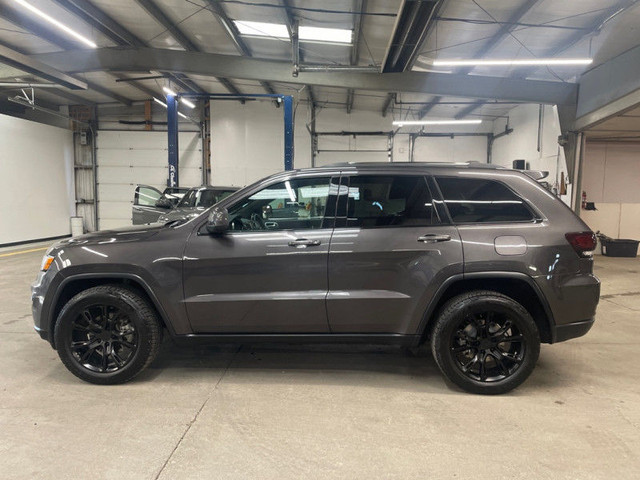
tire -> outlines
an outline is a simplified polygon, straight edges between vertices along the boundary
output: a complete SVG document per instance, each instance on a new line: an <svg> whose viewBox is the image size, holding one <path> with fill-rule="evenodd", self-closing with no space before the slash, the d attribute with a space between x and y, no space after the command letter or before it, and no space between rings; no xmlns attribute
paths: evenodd
<svg viewBox="0 0 640 480"><path fill-rule="evenodd" d="M540 338L538 329L532 317L523 306L508 296L496 292L479 290L462 294L451 299L442 307L434 324L431 339L431 346L434 359L445 377L452 382L468 392L478 394L502 394L514 389L527 379L535 367L540 352Z"/></svg>
<svg viewBox="0 0 640 480"><path fill-rule="evenodd" d="M129 288L113 285L104 285L90 288L74 296L62 309L55 324L54 337L55 345L60 358L69 371L81 379L94 384L120 384L130 380L151 364L158 352L161 343L162 329L154 309L147 300Z"/></svg>

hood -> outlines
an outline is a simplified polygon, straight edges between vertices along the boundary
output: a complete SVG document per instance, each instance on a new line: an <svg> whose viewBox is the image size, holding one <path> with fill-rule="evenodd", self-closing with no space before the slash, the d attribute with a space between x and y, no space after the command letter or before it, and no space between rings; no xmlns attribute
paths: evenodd
<svg viewBox="0 0 640 480"><path fill-rule="evenodd" d="M161 223L166 223L167 221L183 219L184 218L192 218L198 216L203 213L207 209L200 207L182 207L180 208L175 208L169 212L160 216L158 221Z"/></svg>
<svg viewBox="0 0 640 480"><path fill-rule="evenodd" d="M87 245L108 244L132 242L148 239L158 233L164 226L160 224L151 224L147 225L140 225L104 230L70 238L57 243L53 248L62 247L67 247L77 245Z"/></svg>

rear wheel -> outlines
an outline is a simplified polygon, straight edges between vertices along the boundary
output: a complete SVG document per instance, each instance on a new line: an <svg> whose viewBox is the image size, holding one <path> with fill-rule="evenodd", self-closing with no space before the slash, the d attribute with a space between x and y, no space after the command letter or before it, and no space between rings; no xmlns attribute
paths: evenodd
<svg viewBox="0 0 640 480"><path fill-rule="evenodd" d="M99 384L114 384L126 382L146 368L156 356L161 342L161 326L153 309L148 302L137 293L127 288L111 285L104 285L91 288L76 295L62 308L55 328L54 339L59 356L64 364L74 375L88 382Z"/></svg>
<svg viewBox="0 0 640 480"><path fill-rule="evenodd" d="M535 322L524 307L509 297L493 291L473 291L453 298L445 304L436 321L431 340L432 353L441 371L448 379L468 392L483 394L500 394L511 390L526 380L533 370L538 359L540 347L540 336Z"/></svg>

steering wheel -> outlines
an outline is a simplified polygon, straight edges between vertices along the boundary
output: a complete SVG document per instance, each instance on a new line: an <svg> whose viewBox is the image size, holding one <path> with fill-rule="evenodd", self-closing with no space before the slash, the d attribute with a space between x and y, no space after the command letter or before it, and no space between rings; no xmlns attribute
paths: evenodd
<svg viewBox="0 0 640 480"><path fill-rule="evenodd" d="M261 216L255 213L252 213L249 221L251 230L264 230L267 228L266 227L263 220Z"/></svg>

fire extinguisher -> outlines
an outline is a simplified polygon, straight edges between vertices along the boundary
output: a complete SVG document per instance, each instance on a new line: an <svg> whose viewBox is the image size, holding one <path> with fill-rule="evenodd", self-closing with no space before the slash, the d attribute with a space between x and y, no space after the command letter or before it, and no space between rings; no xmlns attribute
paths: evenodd
<svg viewBox="0 0 640 480"><path fill-rule="evenodd" d="M582 194L582 209L586 209L587 199L586 191L583 191Z"/></svg>

